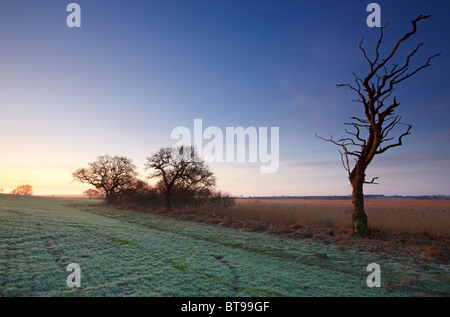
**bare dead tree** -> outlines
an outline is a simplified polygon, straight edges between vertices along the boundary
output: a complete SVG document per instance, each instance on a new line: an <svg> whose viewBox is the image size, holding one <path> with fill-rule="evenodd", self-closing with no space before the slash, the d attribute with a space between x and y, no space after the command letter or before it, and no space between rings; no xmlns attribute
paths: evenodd
<svg viewBox="0 0 450 317"><path fill-rule="evenodd" d="M351 127L351 129L345 129L347 136L338 139L318 137L340 147L341 161L348 174L352 189L352 202L353 206L352 221L353 231L356 237L368 237L367 218L364 207L363 184L375 184L376 176L370 181L366 181L366 169L376 155L382 154L388 150L402 145L404 137L411 134L412 125L401 122L401 116L394 112L399 105L395 97L390 99L396 85L411 77L424 68L429 67L432 60L441 53L436 54L428 58L426 62L420 66L411 70L410 66L411 60L422 46L423 42L417 45L406 58L402 64L392 63L392 59L397 52L400 45L417 32L417 22L428 18L432 15L420 15L412 21L412 30L399 39L387 57L381 58L380 48L383 38L384 30L387 26L381 27L381 33L375 49L375 55L371 60L362 44L364 39L360 42L359 46L365 59L369 64L370 70L366 76L362 78L353 73L355 84L338 84L337 87L347 87L357 94L358 99L353 102L361 103L365 114L358 117L351 117L351 122L345 124ZM400 126L404 128L402 133L396 132ZM394 129L398 136L392 136ZM353 157L355 163L351 163Z"/></svg>

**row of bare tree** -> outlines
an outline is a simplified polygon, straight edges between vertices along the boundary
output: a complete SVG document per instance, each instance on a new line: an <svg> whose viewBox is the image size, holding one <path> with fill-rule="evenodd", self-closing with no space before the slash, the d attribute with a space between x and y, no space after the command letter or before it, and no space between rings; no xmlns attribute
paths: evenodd
<svg viewBox="0 0 450 317"><path fill-rule="evenodd" d="M215 189L216 179L205 162L198 155L194 147L179 146L174 148L170 147L163 148L146 158L145 169L149 174L149 179L157 179L156 186L151 186L146 182L138 178L136 168L131 159L121 156L111 156L107 155L99 156L96 161L88 163L88 167L76 170L73 174L74 180L92 185L96 188L89 190L84 193L92 198L100 196L105 199L107 204L120 204L144 206L157 206L164 205L168 212L175 208L196 208L210 204L220 205L224 206L232 204L235 200Z"/></svg>

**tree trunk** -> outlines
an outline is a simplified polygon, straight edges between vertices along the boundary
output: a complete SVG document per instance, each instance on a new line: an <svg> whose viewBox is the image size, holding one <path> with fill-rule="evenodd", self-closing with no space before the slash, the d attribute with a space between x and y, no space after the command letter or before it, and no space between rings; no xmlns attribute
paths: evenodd
<svg viewBox="0 0 450 317"><path fill-rule="evenodd" d="M107 205L112 205L114 202L114 197L115 199L113 192L111 191L105 191L105 197Z"/></svg>
<svg viewBox="0 0 450 317"><path fill-rule="evenodd" d="M168 190L167 189L165 197L166 203L165 201L166 205L166 211L168 212L172 211L171 202L171 192L172 191Z"/></svg>
<svg viewBox="0 0 450 317"><path fill-rule="evenodd" d="M353 188L352 199L353 210L352 211L352 225L353 231L355 236L362 238L366 238L368 235L367 221L367 217L365 213L364 204L363 186L364 182L364 176L362 177L355 177L352 181L351 179L351 184Z"/></svg>

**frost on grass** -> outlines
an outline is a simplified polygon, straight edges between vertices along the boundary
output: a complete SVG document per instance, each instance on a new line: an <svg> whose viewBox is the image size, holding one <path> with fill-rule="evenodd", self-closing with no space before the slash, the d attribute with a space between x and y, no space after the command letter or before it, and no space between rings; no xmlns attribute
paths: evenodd
<svg viewBox="0 0 450 317"><path fill-rule="evenodd" d="M441 270L414 266L407 259L385 257L380 258L371 253L348 247L339 250L335 246L309 241L309 242L255 232L242 231L127 210L122 210L92 205L92 201L28 197L16 197L0 196L0 267L0 296L404 296L422 294L449 294L448 282ZM367 276L366 265L373 262L379 263L383 271L382 275L386 286L376 290L368 288L365 282ZM81 269L81 291L69 289L61 268L69 263L78 263ZM402 286L400 279L405 276L417 276L418 273L430 276L426 283ZM402 263L404 266L395 266L390 263ZM401 285L394 288L388 285ZM326 254L328 258L319 255Z"/></svg>

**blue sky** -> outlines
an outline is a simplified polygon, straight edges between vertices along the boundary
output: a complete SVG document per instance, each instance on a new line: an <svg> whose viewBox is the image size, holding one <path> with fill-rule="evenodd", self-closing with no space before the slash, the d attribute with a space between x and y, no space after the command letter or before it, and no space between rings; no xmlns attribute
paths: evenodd
<svg viewBox="0 0 450 317"><path fill-rule="evenodd" d="M78 194L88 187L72 182L71 172L104 154L124 155L132 159L144 177L144 159L160 147L173 145L176 141L170 138L171 131L178 126L193 128L194 118L202 118L204 127L280 127L280 168L276 174L260 174L258 164L210 163L217 177L219 189L238 195L348 195L351 190L336 147L315 137L316 133L324 137L344 135L345 123L352 116L362 114L361 106L351 101L355 96L347 88L337 88L335 84L352 82L352 71L363 77L369 68L357 46L363 36L369 53L379 35L379 28L368 28L366 6L372 1L249 1L137 1L114 0L74 1L81 6L81 28L68 28L66 6L72 1L50 0L3 0L0 4L0 188L7 192L24 183L30 183L38 194ZM411 27L410 20L421 14L433 14L433 18L420 22L417 34L402 46L397 61L401 62L420 41L425 43L412 64L419 66L431 55L442 52L432 65L398 86L395 92L403 120L413 125L412 135L404 139L405 144L375 158L367 172L367 178L378 176L380 185L365 186L365 193L391 195L450 194L450 129L448 125L450 86L447 76L450 70L449 48L450 28L447 21L450 14L450 3L445 0L425 1L380 1L382 25L389 23L383 43L384 53Z"/></svg>

